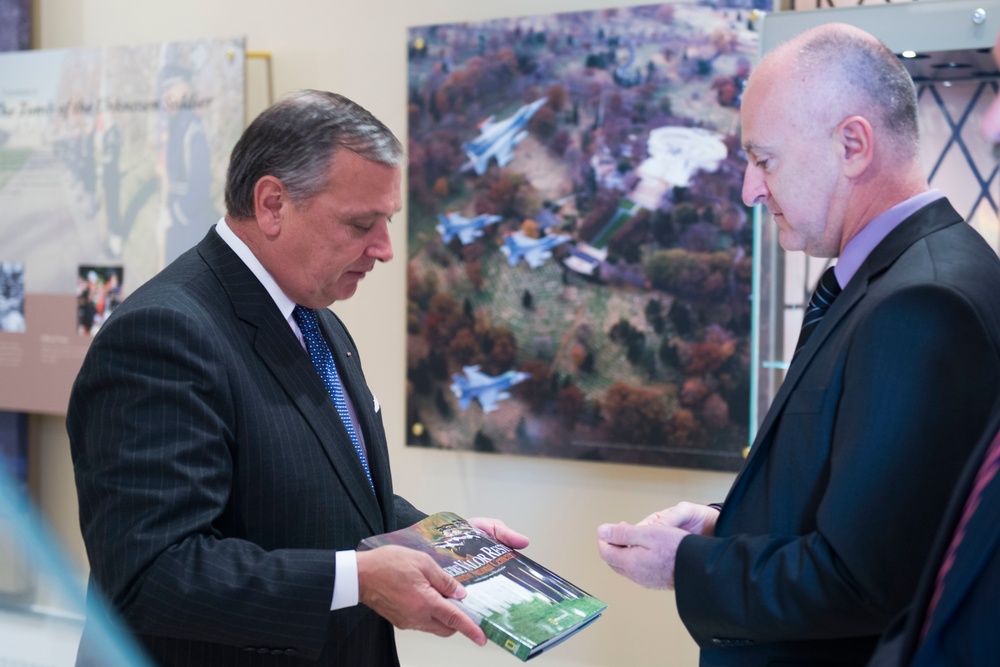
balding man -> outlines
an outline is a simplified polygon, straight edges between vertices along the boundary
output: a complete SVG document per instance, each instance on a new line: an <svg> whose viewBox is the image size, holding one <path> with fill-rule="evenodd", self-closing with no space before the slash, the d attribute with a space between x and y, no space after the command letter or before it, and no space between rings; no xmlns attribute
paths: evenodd
<svg viewBox="0 0 1000 667"><path fill-rule="evenodd" d="M1000 384L1000 260L984 241L927 182L919 162L915 87L895 55L870 35L847 25L831 24L806 32L765 56L749 80L742 107L743 145L749 161L744 184L744 202L765 205L775 218L782 247L817 257L838 257L836 269L825 276L807 312L796 355L724 504L713 507L684 503L649 516L637 525L610 524L599 527L600 554L617 571L646 587L675 588L680 616L701 649L701 665L864 665L890 619L910 601L952 488L987 422Z"/></svg>

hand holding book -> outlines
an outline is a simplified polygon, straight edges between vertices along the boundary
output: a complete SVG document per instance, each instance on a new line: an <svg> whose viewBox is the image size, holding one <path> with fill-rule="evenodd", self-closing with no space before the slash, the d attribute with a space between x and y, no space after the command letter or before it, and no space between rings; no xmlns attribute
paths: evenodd
<svg viewBox="0 0 1000 667"><path fill-rule="evenodd" d="M464 585L465 596L452 593L450 601L481 628L487 637L522 660L528 660L571 636L598 618L606 607L604 603L554 573L517 552L508 545L527 545L527 539L499 522L487 523L482 530L453 513L443 512L431 516L405 529L364 539L358 547L360 563L364 551L393 545L424 553L445 573ZM444 627L459 630L471 638L478 636L465 631L466 623L457 622Z"/></svg>
<svg viewBox="0 0 1000 667"><path fill-rule="evenodd" d="M463 599L466 595L464 587L453 577L449 575L428 555L412 549L388 545L378 553L377 557L369 551L359 550L357 559L359 572L359 598L361 602L378 613L400 629L413 629L446 637L458 631L480 646L486 643L486 636L477 624L455 605L447 603L443 598ZM528 538L510 528L501 520L490 518L472 518L468 522L495 541L517 549L528 546Z"/></svg>
<svg viewBox="0 0 1000 667"><path fill-rule="evenodd" d="M473 517L467 521L473 527L486 534L486 536L494 541L505 545L513 549L525 549L529 544L529 539L522 534L508 527L503 521L491 518Z"/></svg>
<svg viewBox="0 0 1000 667"><path fill-rule="evenodd" d="M445 572L426 554L399 546L389 545L376 552L359 551L357 555L359 588L359 600L398 628L424 631L443 637L459 632L481 646L486 643L486 636L478 626L454 605L447 602L444 598L461 599L467 596L463 586Z"/></svg>

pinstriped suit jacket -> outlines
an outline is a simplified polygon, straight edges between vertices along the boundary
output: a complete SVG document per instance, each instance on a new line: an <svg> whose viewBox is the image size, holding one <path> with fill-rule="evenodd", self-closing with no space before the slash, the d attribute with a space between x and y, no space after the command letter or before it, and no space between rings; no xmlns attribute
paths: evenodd
<svg viewBox="0 0 1000 667"><path fill-rule="evenodd" d="M353 549L363 537L400 528L425 516L393 493L383 423L363 376L357 348L339 319L324 309L319 317L361 424L376 490L373 494L345 430L311 362L264 288L213 229L206 238L125 300L95 337L72 391L67 420L80 506L80 521L91 567L91 585L103 592L158 665L398 665L391 625L363 605L331 612L336 550ZM79 662L86 661L86 633Z"/></svg>

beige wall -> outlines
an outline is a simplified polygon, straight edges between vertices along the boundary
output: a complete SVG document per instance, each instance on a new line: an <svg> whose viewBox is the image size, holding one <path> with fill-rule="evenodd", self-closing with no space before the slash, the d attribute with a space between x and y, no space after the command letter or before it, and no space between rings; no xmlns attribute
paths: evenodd
<svg viewBox="0 0 1000 667"><path fill-rule="evenodd" d="M399 258L369 275L353 300L336 306L359 343L369 382L383 406L397 490L425 511L451 510L467 516L496 515L534 539L527 555L558 570L611 605L604 618L588 631L543 658L552 667L696 665L697 651L678 618L673 593L644 590L611 572L598 558L595 534L599 522L637 519L683 499L706 502L722 499L732 480L732 474L421 450L404 447L404 367L405 263ZM375 0L367 2L336 0L239 0L36 0L36 45L41 48L100 47L169 40L245 36L248 50L272 53L275 94L308 87L342 92L370 109L401 136L405 135L405 39L407 26L636 4L611 0L507 0L498 3L463 0ZM74 557L85 568L64 419L36 416L32 422L35 476L32 481L42 509ZM512 659L493 645L480 649L461 638L442 639L412 632L399 632L400 653L404 666L438 665L445 649L450 664L509 667ZM266 88L259 63L251 63L249 85L252 101ZM399 217L392 231L397 257L405 257L405 216Z"/></svg>

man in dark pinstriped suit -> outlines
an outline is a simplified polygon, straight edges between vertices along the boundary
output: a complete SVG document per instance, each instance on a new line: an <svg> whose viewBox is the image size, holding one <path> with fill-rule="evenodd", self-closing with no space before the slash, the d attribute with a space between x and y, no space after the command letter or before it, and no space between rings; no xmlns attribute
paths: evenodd
<svg viewBox="0 0 1000 667"><path fill-rule="evenodd" d="M157 664L190 666L263 665L398 665L391 625L448 636L457 631L484 645L483 632L445 598L464 596L464 591L425 554L393 546L355 554L361 538L407 526L425 515L393 492L380 408L364 381L357 348L342 322L326 306L354 295L358 282L377 264L393 257L387 225L401 205L402 146L383 124L351 101L330 93L303 91L272 106L250 125L232 152L226 188L227 216L196 246L125 300L95 338L72 391L67 421L76 476L82 530L92 570L92 587L105 595ZM292 310L296 304L319 311L320 327L332 351L371 470L371 485L330 397L305 350ZM477 527L518 549L528 541L496 519L478 519ZM77 662L100 664L100 657L89 652L86 631Z"/></svg>

